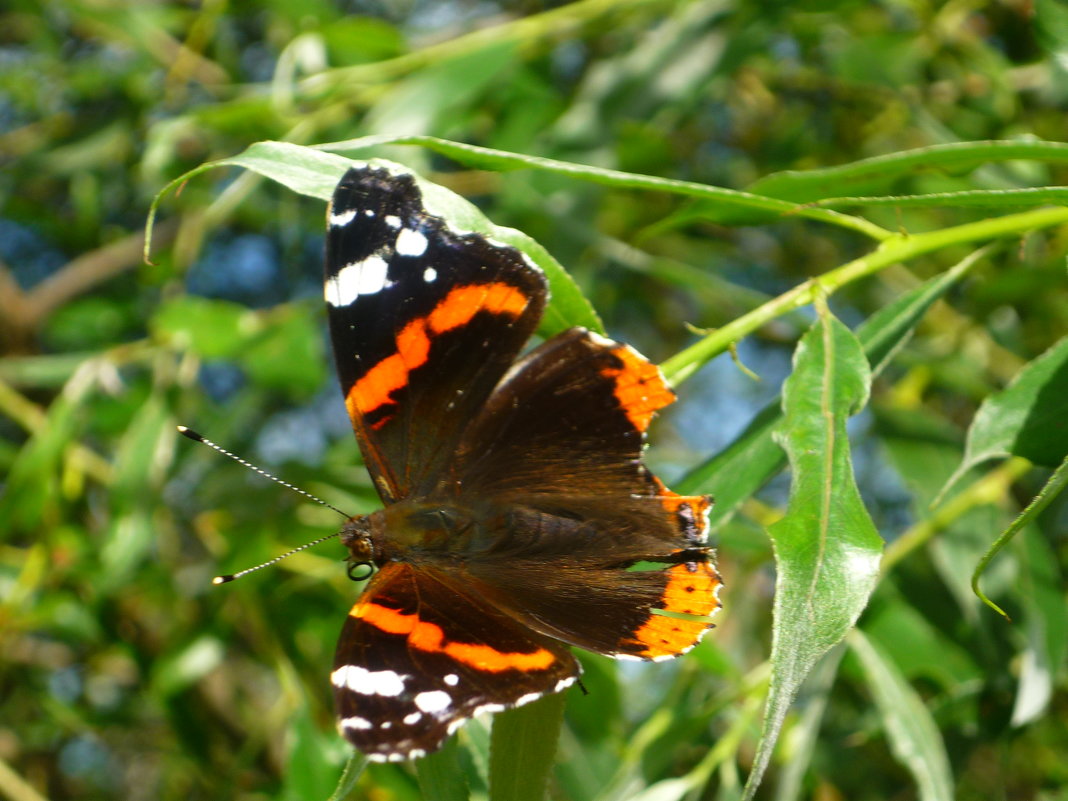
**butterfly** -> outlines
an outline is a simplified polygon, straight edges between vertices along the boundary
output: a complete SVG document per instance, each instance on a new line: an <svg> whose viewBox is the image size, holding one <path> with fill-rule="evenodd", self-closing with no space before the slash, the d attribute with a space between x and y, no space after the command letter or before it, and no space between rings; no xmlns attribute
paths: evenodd
<svg viewBox="0 0 1068 801"><path fill-rule="evenodd" d="M550 295L544 274L525 254L482 233L461 230L427 207L429 195L415 176L398 165L376 161L349 169L336 188L327 216L324 294L338 376L349 417L383 509L345 522L340 535L351 563L375 570L347 617L338 644L331 678L341 734L373 761L400 761L432 753L466 720L479 713L518 706L573 685L581 671L569 645L620 659L664 660L688 651L710 627L720 584L707 538L710 498L674 494L641 464L645 433L653 414L676 398L658 369L631 348L582 328L572 328L519 355L539 324Z"/></svg>

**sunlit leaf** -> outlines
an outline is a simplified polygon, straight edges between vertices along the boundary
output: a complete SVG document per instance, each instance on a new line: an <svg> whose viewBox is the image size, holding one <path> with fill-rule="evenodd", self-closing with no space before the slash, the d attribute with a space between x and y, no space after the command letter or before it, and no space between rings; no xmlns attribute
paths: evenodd
<svg viewBox="0 0 1068 801"><path fill-rule="evenodd" d="M970 427L964 456L960 465L943 488L943 492L954 484L962 474L976 465L991 458L1013 455L1024 457L1038 464L1055 467L1068 455L1068 337L1062 339L1019 371L1008 387L984 400Z"/></svg>
<svg viewBox="0 0 1068 801"><path fill-rule="evenodd" d="M794 359L794 371L785 384L783 397L784 419L776 437L788 454L792 473L790 498L784 518L769 528L775 551L777 572L772 650L772 678L760 743L745 795L751 798L766 766L787 711L804 678L819 658L843 638L865 607L876 582L883 544L862 502L853 475L845 421L867 402L871 372L858 339L838 321L825 312L798 344Z"/></svg>

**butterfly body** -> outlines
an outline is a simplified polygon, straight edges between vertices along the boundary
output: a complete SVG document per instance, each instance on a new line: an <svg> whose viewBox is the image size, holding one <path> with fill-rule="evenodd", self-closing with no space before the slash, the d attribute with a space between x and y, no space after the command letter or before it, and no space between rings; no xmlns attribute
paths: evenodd
<svg viewBox="0 0 1068 801"><path fill-rule="evenodd" d="M435 750L456 727L474 714L524 704L574 683L580 671L569 645L619 658L664 660L689 650L711 626L719 584L707 538L708 497L673 494L641 464L645 430L655 412L675 399L656 367L630 348L578 327L565 331L518 357L549 300L545 276L522 253L481 234L456 229L428 208L416 179L401 168L383 164L352 168L340 182L328 215L325 296L341 386L361 451L385 508L347 523L341 537L354 563L370 563L378 569L351 610L340 637L332 678L342 734L374 760L404 760Z"/></svg>

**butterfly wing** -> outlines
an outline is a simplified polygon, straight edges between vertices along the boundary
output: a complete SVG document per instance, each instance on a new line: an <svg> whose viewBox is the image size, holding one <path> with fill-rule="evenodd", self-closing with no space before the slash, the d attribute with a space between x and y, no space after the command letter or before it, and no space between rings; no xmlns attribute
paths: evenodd
<svg viewBox="0 0 1068 801"><path fill-rule="evenodd" d="M670 491L641 464L644 434L654 413L675 399L659 370L634 350L581 329L573 329L541 345L514 367L464 436L450 481L472 499L492 499L493 509L486 513L486 526L495 529L494 546L465 563L472 585L539 631L596 652L654 660L676 656L693 646L711 625L708 618L718 607L719 581L707 543L708 496L682 496Z"/></svg>
<svg viewBox="0 0 1068 801"><path fill-rule="evenodd" d="M463 428L475 415L534 330L542 314L548 292L543 274L518 251L476 234L458 232L425 209L421 192L412 175L385 167L366 166L350 169L337 186L328 214L324 290L337 369L350 418L368 468L383 500L388 503L424 493L453 456Z"/></svg>
<svg viewBox="0 0 1068 801"><path fill-rule="evenodd" d="M580 673L576 661L564 644L535 633L437 571L391 562L378 572L349 614L339 640L332 679L341 733L357 748L376 761L412 759L437 749L460 723L478 713L520 705L570 685Z"/></svg>

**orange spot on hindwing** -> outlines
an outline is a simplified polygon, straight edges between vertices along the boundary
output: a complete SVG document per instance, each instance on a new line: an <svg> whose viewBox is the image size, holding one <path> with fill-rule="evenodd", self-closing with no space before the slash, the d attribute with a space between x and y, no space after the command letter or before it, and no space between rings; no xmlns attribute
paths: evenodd
<svg viewBox="0 0 1068 801"><path fill-rule="evenodd" d="M660 610L677 615L692 615L695 619L658 614L652 614L623 644L641 646L641 650L632 651L635 655L651 659L676 656L691 648L712 625L704 619L720 607L716 594L721 583L714 568L709 562L685 562L666 569L668 578L658 606Z"/></svg>

